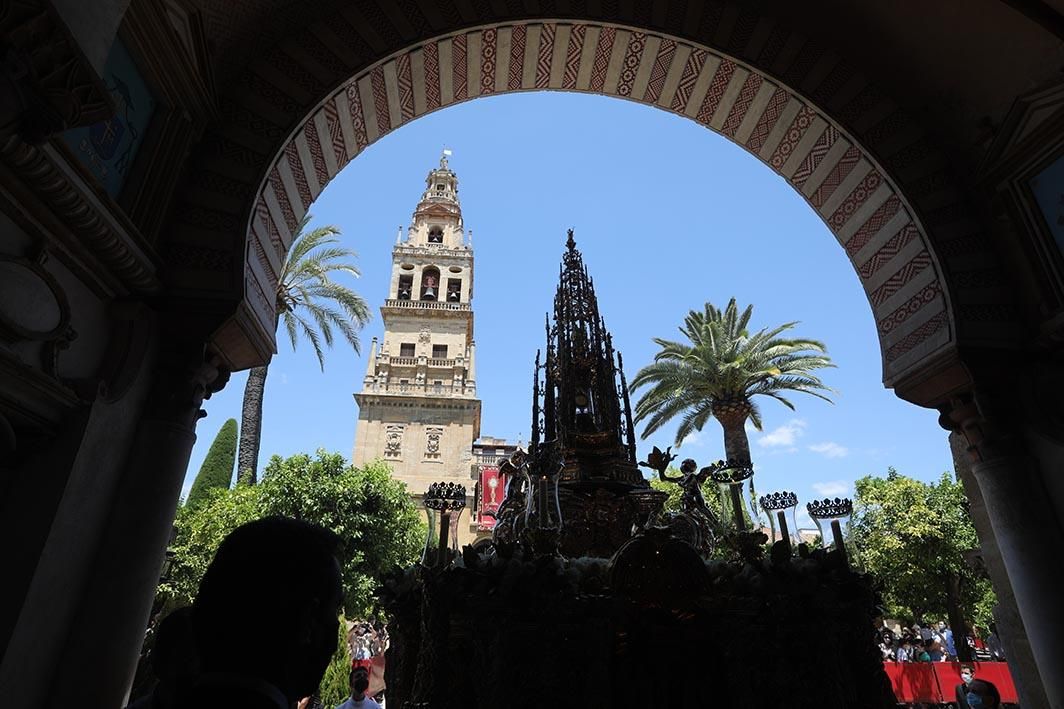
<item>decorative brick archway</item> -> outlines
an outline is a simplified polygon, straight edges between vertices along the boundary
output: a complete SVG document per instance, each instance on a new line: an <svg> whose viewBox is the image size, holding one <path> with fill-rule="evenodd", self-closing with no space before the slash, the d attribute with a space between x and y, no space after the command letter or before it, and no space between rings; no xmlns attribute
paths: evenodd
<svg viewBox="0 0 1064 709"><path fill-rule="evenodd" d="M576 0L549 15L508 0L505 10L488 3L402 1L378 12L374 3L321 3L315 16L274 23L268 13L253 17L266 28L261 38L228 55L218 113L195 148L161 246L172 324L210 334L211 348L234 370L267 361L275 348L269 292L297 220L331 177L376 138L427 112L486 94L534 90L572 90L626 98L684 115L737 142L787 179L821 216L846 251L866 291L879 330L885 383L907 400L938 407L972 381L960 351L1011 346L1026 337L1017 290L1007 286L1012 278L986 231L988 222L972 208L974 190L963 169L975 169L977 158L946 139L953 124L927 119L928 86L917 73L900 81L896 70L908 54L881 42L870 59L854 49L856 34L876 29L876 17L840 7L797 10L784 2L757 8L700 0L670 0L660 8L589 4Z"/></svg>
<svg viewBox="0 0 1064 709"><path fill-rule="evenodd" d="M245 290L263 334L273 332L274 315L271 298L280 264L302 217L331 178L373 141L425 113L481 96L527 90L568 90L625 98L685 116L738 143L787 180L821 216L854 265L873 310L882 348L884 377L887 383L954 342L948 295L934 251L916 215L874 157L807 98L735 58L672 37L610 25L548 22L485 27L441 37L383 60L345 84L323 101L288 139L258 190L249 230L250 250L245 272Z"/></svg>

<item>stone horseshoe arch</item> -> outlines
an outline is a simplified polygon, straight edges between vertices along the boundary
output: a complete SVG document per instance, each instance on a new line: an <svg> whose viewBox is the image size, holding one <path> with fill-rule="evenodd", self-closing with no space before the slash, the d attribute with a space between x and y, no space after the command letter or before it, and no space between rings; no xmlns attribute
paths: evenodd
<svg viewBox="0 0 1064 709"><path fill-rule="evenodd" d="M943 247L931 239L924 218L930 205L936 231L948 232L946 257L963 253L986 276L985 242L966 218L963 203L930 143L890 101L838 61L811 91L793 89L792 84L815 86L791 69L778 77L739 57L675 35L614 23L573 20L533 20L480 25L414 43L363 68L315 103L283 136L274 131L272 158L256 161L256 185L243 184L238 225L246 237L243 264L231 263L231 286L244 296L237 313L216 329L212 340L218 350L237 351L231 343L240 342L246 357L229 358L235 368L255 365L273 350L274 311L270 298L282 260L302 215L333 176L375 140L426 113L481 96L518 91L557 90L594 93L636 101L689 118L741 145L789 182L820 215L853 264L872 308L881 345L884 384L894 386L934 362L953 361L958 332L950 268L942 263ZM269 97L290 112L297 101L255 79L257 97ZM249 153L223 135L208 136L204 144L216 150ZM180 211L177 235L192 222L202 228L203 208ZM246 108L229 108L237 123L252 126L255 118ZM841 108L828 111L819 107L841 95L848 95ZM912 203L910 184L926 198L923 205ZM199 176L217 190L218 175ZM850 126L870 123L861 136ZM907 173L900 187L895 172Z"/></svg>
<svg viewBox="0 0 1064 709"><path fill-rule="evenodd" d="M569 90L624 98L683 115L740 144L788 181L822 217L854 265L872 307L881 343L885 381L891 381L920 359L953 342L948 293L932 248L918 219L878 162L849 135L804 97L732 57L672 37L609 25L548 22L475 29L444 36L383 60L354 78L322 102L289 138L259 188L247 235L254 250L246 265L245 288L254 305L257 322L268 332L276 316L266 295L274 291L279 266L301 218L331 178L362 150L385 134L426 113L481 96L526 90Z"/></svg>

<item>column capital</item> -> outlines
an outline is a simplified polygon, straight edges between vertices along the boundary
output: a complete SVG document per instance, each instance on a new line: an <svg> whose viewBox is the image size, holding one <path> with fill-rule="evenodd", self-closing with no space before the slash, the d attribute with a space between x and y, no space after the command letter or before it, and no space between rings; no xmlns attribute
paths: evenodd
<svg viewBox="0 0 1064 709"><path fill-rule="evenodd" d="M178 342L163 340L154 374L154 380L145 411L147 418L170 421L193 431L197 421L207 415L200 407L204 400L223 388L229 379L230 371L224 367L221 357L208 351L203 342Z"/></svg>
<svg viewBox="0 0 1064 709"><path fill-rule="evenodd" d="M973 389L950 398L947 403L939 407L940 414L939 423L943 428L963 435L966 449L972 463L981 463L1018 452L1022 445L1009 424L1009 420L999 408L997 400L981 390Z"/></svg>

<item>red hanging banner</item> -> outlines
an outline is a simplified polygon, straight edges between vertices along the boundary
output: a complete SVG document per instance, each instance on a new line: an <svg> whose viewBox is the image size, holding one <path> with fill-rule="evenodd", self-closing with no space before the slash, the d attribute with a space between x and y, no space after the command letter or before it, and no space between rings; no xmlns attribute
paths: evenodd
<svg viewBox="0 0 1064 709"><path fill-rule="evenodd" d="M500 475L498 467L482 467L480 475L480 511L478 523L479 528L483 530L489 530L494 527L496 520L496 515L505 495L505 476Z"/></svg>

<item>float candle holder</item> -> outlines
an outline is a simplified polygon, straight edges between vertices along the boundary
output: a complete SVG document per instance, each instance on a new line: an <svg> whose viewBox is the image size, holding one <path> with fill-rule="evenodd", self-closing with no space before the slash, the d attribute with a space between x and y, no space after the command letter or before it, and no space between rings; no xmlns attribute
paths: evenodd
<svg viewBox="0 0 1064 709"><path fill-rule="evenodd" d="M779 491L760 497L759 502L761 509L765 510L768 514L772 535L771 540L773 544L783 542L783 547L789 555L795 544L800 544L801 540L796 537L792 538L792 528L797 531L797 523L793 516L798 500L795 493L787 491ZM786 518L791 514L791 522Z"/></svg>
<svg viewBox="0 0 1064 709"><path fill-rule="evenodd" d="M710 476L718 485L721 492L722 516L736 532L747 532L750 527L747 520L754 520L756 516L753 509L747 510L744 504L743 495L743 487L745 482L753 476L753 467L747 462L719 461L711 466Z"/></svg>
<svg viewBox="0 0 1064 709"><path fill-rule="evenodd" d="M428 517L428 532L422 556L422 566L432 569L442 569L448 566L458 554L457 539L460 518L466 504L465 497L466 493L465 486L451 482L439 482L430 485L424 496L424 504Z"/></svg>
<svg viewBox="0 0 1064 709"><path fill-rule="evenodd" d="M820 501L814 501L807 504L807 510L818 526L823 542L827 545L829 530L834 550L838 552L844 563L848 565L843 526L844 523L848 525L853 509L852 501L845 498L836 498Z"/></svg>
<svg viewBox="0 0 1064 709"><path fill-rule="evenodd" d="M450 512L445 509L440 513L440 528L438 550L437 561L444 559L447 552L450 522L451 517Z"/></svg>
<svg viewBox="0 0 1064 709"><path fill-rule="evenodd" d="M778 523L780 527L781 542L783 540L789 554L791 550L789 532L785 512L783 509L776 512Z"/></svg>
<svg viewBox="0 0 1064 709"><path fill-rule="evenodd" d="M831 521L831 527L832 535L835 547L842 555L844 559L848 562L846 553L846 549L843 536L841 524L840 520L836 519Z"/></svg>
<svg viewBox="0 0 1064 709"><path fill-rule="evenodd" d="M737 529L745 529L746 525L743 510L741 483L737 484L733 484L729 485L729 490L734 518Z"/></svg>

